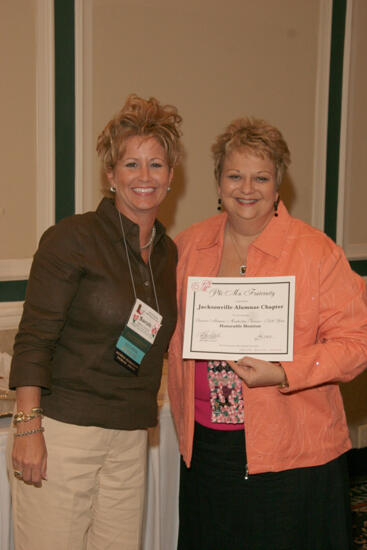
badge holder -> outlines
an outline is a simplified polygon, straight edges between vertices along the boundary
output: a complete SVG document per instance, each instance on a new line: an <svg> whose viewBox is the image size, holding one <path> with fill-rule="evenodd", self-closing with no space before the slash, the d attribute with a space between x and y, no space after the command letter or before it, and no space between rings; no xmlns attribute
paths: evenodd
<svg viewBox="0 0 367 550"><path fill-rule="evenodd" d="M156 311L139 299L137 299L131 313L127 324L123 329L115 347L115 360L137 376L140 365L148 351L154 342L160 328L162 320L162 316Z"/></svg>

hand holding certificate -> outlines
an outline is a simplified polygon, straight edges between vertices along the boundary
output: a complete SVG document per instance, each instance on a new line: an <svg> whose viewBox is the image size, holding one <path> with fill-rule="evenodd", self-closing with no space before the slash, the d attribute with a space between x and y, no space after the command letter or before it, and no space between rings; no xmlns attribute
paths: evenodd
<svg viewBox="0 0 367 550"><path fill-rule="evenodd" d="M279 389L283 389L289 386L286 374L282 365L280 362L271 362L247 356L246 356L238 361L228 361L228 363L233 370L246 384L249 388L271 386L278 386Z"/></svg>
<svg viewBox="0 0 367 550"><path fill-rule="evenodd" d="M231 278L190 277L188 281L183 358L237 360L245 355L269 361L289 361L293 359L293 335L295 280L294 275L285 277Z"/></svg>

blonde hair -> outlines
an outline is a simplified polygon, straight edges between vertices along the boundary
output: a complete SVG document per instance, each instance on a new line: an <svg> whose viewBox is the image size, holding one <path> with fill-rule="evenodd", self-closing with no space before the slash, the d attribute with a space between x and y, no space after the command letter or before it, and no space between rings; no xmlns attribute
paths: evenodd
<svg viewBox="0 0 367 550"><path fill-rule="evenodd" d="M109 121L97 139L97 152L102 161L105 172L112 171L119 159L123 156L128 138L135 136L152 137L156 139L164 149L168 165L171 169L181 159L182 147L180 140L181 133L179 127L182 120L175 107L170 105L161 105L157 99L152 97L147 100L131 93L120 111Z"/></svg>
<svg viewBox="0 0 367 550"><path fill-rule="evenodd" d="M214 166L215 177L218 184L220 183L224 160L226 155L231 152L246 149L257 156L266 157L273 161L275 165L277 189L283 178L285 172L290 163L290 153L287 145L280 131L275 127L260 119L252 118L240 118L233 121L226 129L223 133L218 136L211 149L214 157L215 168Z"/></svg>

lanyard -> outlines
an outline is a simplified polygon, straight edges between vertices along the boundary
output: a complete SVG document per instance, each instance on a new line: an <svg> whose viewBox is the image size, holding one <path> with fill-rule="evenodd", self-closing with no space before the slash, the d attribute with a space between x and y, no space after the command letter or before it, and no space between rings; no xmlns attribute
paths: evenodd
<svg viewBox="0 0 367 550"><path fill-rule="evenodd" d="M126 254L129 270L135 300L136 302L137 298L136 289L134 279L130 261L128 248L123 225L120 211L118 211L122 233ZM148 264L150 272L154 296L158 313L160 313L158 300L157 297L154 279L151 264L151 253L153 242L149 248Z"/></svg>

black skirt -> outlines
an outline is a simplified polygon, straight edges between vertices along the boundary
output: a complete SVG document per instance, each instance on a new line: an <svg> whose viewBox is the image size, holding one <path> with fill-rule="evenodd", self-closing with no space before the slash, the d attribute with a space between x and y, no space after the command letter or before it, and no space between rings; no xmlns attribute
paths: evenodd
<svg viewBox="0 0 367 550"><path fill-rule="evenodd" d="M246 476L245 439L243 431L217 431L195 424L194 449L190 470L181 461L180 498L180 520L178 550L351 550L351 518L349 498L349 485L346 458L342 456L322 466L295 469L274 473L257 474Z"/></svg>

